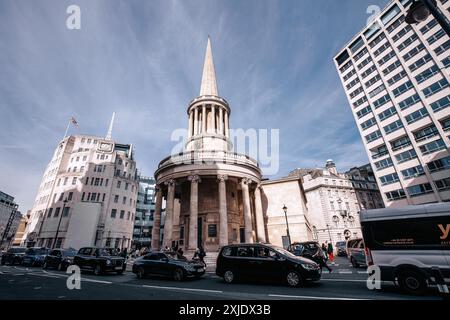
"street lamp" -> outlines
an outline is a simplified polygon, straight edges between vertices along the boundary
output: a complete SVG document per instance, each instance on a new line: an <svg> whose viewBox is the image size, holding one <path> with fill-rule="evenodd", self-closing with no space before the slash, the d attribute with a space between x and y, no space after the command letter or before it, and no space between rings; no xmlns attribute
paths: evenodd
<svg viewBox="0 0 450 320"><path fill-rule="evenodd" d="M65 211L65 208L68 201L67 198L63 201L63 207L62 211L60 215L58 224L55 236L52 246L52 250L53 249L55 248L58 236L61 222L62 221L62 217Z"/></svg>
<svg viewBox="0 0 450 320"><path fill-rule="evenodd" d="M450 24L446 18L438 8L436 0L415 0L409 9L405 18L405 22L409 24L416 24L425 21L429 16L431 14L441 26L448 36L450 36Z"/></svg>
<svg viewBox="0 0 450 320"><path fill-rule="evenodd" d="M289 231L289 228L287 214L287 207L284 205L282 209L284 211L285 215L287 230L286 228L288 240L289 241L289 245L291 245L291 239Z"/></svg>
<svg viewBox="0 0 450 320"><path fill-rule="evenodd" d="M329 237L331 243L332 241L331 234L329 226L329 224L326 224L327 230L329 234Z"/></svg>

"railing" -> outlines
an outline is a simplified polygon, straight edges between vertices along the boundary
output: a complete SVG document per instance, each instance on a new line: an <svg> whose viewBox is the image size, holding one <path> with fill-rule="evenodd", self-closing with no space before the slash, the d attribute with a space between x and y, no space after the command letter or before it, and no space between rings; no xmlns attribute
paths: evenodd
<svg viewBox="0 0 450 320"><path fill-rule="evenodd" d="M190 152L182 153L170 156L162 160L158 166L159 169L165 166L175 164L175 165L182 164L212 164L219 163L238 164L243 164L252 165L258 167L257 161L253 159L246 155L242 154L228 152L222 151L192 151Z"/></svg>

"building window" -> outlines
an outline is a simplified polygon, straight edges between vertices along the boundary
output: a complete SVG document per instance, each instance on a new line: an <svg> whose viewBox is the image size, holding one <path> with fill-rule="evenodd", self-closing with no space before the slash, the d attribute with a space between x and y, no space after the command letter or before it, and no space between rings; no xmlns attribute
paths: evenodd
<svg viewBox="0 0 450 320"><path fill-rule="evenodd" d="M450 188L450 178L443 178L445 179L435 181L435 184L438 190L441 191L449 190Z"/></svg>
<svg viewBox="0 0 450 320"><path fill-rule="evenodd" d="M72 185L76 185L77 179L77 177L73 177L72 181Z"/></svg>
<svg viewBox="0 0 450 320"><path fill-rule="evenodd" d="M125 205L126 203L126 199L128 198L124 197L123 198L122 204Z"/></svg>
<svg viewBox="0 0 450 320"><path fill-rule="evenodd" d="M125 212L126 211L122 210L120 212L120 219L123 219L125 214Z"/></svg>
<svg viewBox="0 0 450 320"><path fill-rule="evenodd" d="M69 192L68 197L68 201L71 201L73 197L73 192Z"/></svg>
<svg viewBox="0 0 450 320"><path fill-rule="evenodd" d="M126 183L125 186L125 190L128 190L129 184L130 183Z"/></svg>
<svg viewBox="0 0 450 320"><path fill-rule="evenodd" d="M112 239L111 238L107 238L105 245L105 247L111 247L111 241Z"/></svg>
<svg viewBox="0 0 450 320"><path fill-rule="evenodd" d="M109 182L109 179L106 179L105 182L105 187L107 187Z"/></svg>
<svg viewBox="0 0 450 320"><path fill-rule="evenodd" d="M70 207L64 207L64 209L62 213L62 217L67 217L69 214Z"/></svg>
<svg viewBox="0 0 450 320"><path fill-rule="evenodd" d="M431 162L427 164L428 168L429 168L430 172L434 172L450 169L450 156L443 158Z"/></svg>
<svg viewBox="0 0 450 320"><path fill-rule="evenodd" d="M334 227L337 228L338 228L339 224L339 217L335 215L336 216L333 216L332 220L334 224Z"/></svg>
<svg viewBox="0 0 450 320"><path fill-rule="evenodd" d="M50 208L48 209L47 218L50 218L52 214L53 210L53 208Z"/></svg>
<svg viewBox="0 0 450 320"><path fill-rule="evenodd" d="M85 192L82 193L81 201L84 201L85 196Z"/></svg>
<svg viewBox="0 0 450 320"><path fill-rule="evenodd" d="M425 174L422 166L420 165L418 166L406 169L401 171L402 174L404 179L409 179L420 176Z"/></svg>
<svg viewBox="0 0 450 320"><path fill-rule="evenodd" d="M111 212L111 218L115 218L116 217L117 209L112 209Z"/></svg>
<svg viewBox="0 0 450 320"><path fill-rule="evenodd" d="M424 183L426 184L422 184L413 186L407 188L407 190L410 196L413 197L422 195L433 192L432 189L431 184L429 183Z"/></svg>
<svg viewBox="0 0 450 320"><path fill-rule="evenodd" d="M120 188L121 186L121 181L117 181L117 188Z"/></svg>
<svg viewBox="0 0 450 320"><path fill-rule="evenodd" d="M217 225L215 224L209 224L208 227L208 237L211 238L216 238L217 236Z"/></svg>
<svg viewBox="0 0 450 320"><path fill-rule="evenodd" d="M119 248L120 240L120 238L116 238L115 241L115 245L114 246L115 248Z"/></svg>
<svg viewBox="0 0 450 320"><path fill-rule="evenodd" d="M89 200L94 201L96 200L97 193L96 195L96 193L92 193L91 195L91 199Z"/></svg>
<svg viewBox="0 0 450 320"><path fill-rule="evenodd" d="M62 208L58 207L55 209L54 218L57 218L59 216L61 209Z"/></svg>
<svg viewBox="0 0 450 320"><path fill-rule="evenodd" d="M114 199L114 203L118 203L119 197L119 195L115 195Z"/></svg>

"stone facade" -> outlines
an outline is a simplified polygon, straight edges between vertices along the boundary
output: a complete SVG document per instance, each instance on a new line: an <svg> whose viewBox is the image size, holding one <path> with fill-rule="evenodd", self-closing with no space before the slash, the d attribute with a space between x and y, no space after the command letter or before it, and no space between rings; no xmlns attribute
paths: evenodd
<svg viewBox="0 0 450 320"><path fill-rule="evenodd" d="M321 243L331 240L332 243L362 236L360 227L359 214L360 210L365 208L370 198L370 206L374 208L382 207L382 200L373 177L369 175L370 167L364 166L352 169L349 173L338 173L335 165L332 160L328 160L325 168L313 169L297 169L291 172L290 176L301 179L307 201L307 205L308 215L312 232L312 238Z"/></svg>
<svg viewBox="0 0 450 320"><path fill-rule="evenodd" d="M152 249L156 250L161 248L179 246L189 253L202 245L207 252L217 252L221 246L233 243L261 241L266 243L266 234L261 202L260 189L261 172L256 161L245 155L234 153L230 139L229 118L231 110L227 101L219 96L215 74L210 39L208 39L200 91L200 95L189 104L187 112L188 118L188 138L184 153L170 156L161 161L155 173L156 183L155 219L153 224ZM158 235L160 231L161 209L163 197L166 201L166 210L163 242L158 241Z"/></svg>
<svg viewBox="0 0 450 320"><path fill-rule="evenodd" d="M138 186L136 171L136 165L131 145L119 144L109 138L83 135L65 137L58 145L50 162L45 170L22 242L29 246L66 247L71 246L79 250L78 245L89 246L93 245L111 247L128 248L131 244Z"/></svg>

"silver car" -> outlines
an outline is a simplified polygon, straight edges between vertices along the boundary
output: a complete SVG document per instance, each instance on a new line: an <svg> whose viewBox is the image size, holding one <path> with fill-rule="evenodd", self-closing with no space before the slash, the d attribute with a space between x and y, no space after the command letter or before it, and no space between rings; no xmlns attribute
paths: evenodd
<svg viewBox="0 0 450 320"><path fill-rule="evenodd" d="M346 252L347 250L347 256L350 262L354 268L357 268L361 266L367 267L366 260L365 249L364 242L362 238L358 238L356 239L351 239L347 241Z"/></svg>

